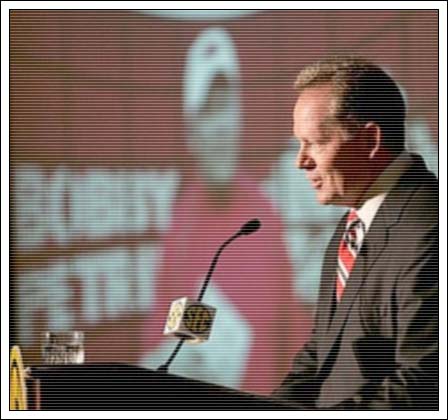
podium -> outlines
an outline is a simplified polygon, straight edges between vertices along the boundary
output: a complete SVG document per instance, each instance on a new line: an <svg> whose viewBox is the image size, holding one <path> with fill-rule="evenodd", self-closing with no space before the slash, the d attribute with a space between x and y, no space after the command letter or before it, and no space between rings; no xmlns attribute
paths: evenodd
<svg viewBox="0 0 448 420"><path fill-rule="evenodd" d="M29 387L28 397L29 407L44 410L296 410L297 406L269 398L255 395L216 385L175 375L150 370L135 366L118 363L99 364L68 365L60 366L36 366L30 368L28 379Z"/></svg>

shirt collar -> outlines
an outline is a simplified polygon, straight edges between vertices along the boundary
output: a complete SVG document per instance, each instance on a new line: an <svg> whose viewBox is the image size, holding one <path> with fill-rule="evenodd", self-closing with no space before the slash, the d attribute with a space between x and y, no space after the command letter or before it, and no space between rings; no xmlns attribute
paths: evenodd
<svg viewBox="0 0 448 420"><path fill-rule="evenodd" d="M356 210L359 217L365 226L367 232L376 214L388 193L391 190L398 180L411 165L412 163L412 159L409 153L405 150L384 170L367 191L364 196L362 201L363 203L360 209Z"/></svg>

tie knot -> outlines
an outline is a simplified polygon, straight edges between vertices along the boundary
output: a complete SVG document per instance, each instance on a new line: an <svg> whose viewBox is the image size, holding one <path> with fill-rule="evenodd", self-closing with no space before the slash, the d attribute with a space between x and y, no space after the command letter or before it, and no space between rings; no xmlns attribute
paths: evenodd
<svg viewBox="0 0 448 420"><path fill-rule="evenodd" d="M358 215L355 210L351 210L347 218L346 227L345 231L348 232L352 232L356 237L356 230L361 229L363 234L365 234L365 226L363 222Z"/></svg>
<svg viewBox="0 0 448 420"><path fill-rule="evenodd" d="M361 220L355 210L350 210L350 211L347 218L347 224L346 222L347 228L349 228Z"/></svg>

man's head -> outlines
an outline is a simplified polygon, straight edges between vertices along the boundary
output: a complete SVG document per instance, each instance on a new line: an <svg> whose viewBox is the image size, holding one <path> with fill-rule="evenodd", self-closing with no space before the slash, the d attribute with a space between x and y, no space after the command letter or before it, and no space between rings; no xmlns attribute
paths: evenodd
<svg viewBox="0 0 448 420"><path fill-rule="evenodd" d="M294 110L294 133L300 144L296 165L307 172L307 176L316 192L318 201L322 204L333 204L354 207L360 204L359 200L372 183L385 168L404 148L404 135L405 103L398 86L381 68L365 60L351 57L336 57L307 66L299 75L296 82L296 87L299 94Z"/></svg>
<svg viewBox="0 0 448 420"><path fill-rule="evenodd" d="M233 43L229 35L224 29L213 27L205 30L195 40L188 53L186 64L184 80L184 111L188 132L188 140L190 149L195 156L197 165L205 181L214 187L222 187L230 183L236 169L238 155L240 128L240 111L239 72L237 56Z"/></svg>

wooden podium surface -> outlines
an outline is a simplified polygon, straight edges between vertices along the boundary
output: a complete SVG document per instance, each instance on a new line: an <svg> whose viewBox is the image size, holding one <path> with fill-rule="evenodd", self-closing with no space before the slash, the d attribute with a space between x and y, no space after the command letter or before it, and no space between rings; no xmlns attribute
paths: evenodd
<svg viewBox="0 0 448 420"><path fill-rule="evenodd" d="M93 364L54 366L36 366L31 368L30 376L34 384L34 406L44 410L294 410L299 407L265 397L253 395L228 388L182 377L150 370L135 366L117 363L106 364Z"/></svg>

